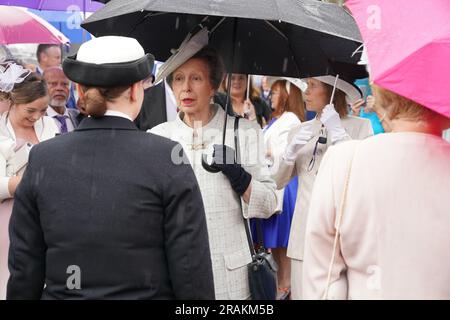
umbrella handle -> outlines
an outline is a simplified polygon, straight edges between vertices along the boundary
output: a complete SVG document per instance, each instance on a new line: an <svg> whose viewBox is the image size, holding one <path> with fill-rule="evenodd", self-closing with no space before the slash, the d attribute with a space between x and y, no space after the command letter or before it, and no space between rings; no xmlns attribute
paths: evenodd
<svg viewBox="0 0 450 320"><path fill-rule="evenodd" d="M336 88L337 82L339 78L339 74L337 74L335 78L335 82L334 83L332 92L330 100L330 104L334 103L333 102Z"/></svg>
<svg viewBox="0 0 450 320"><path fill-rule="evenodd" d="M202 154L202 165L205 170L211 173L216 173L220 172L220 170L207 163L207 158L206 154Z"/></svg>

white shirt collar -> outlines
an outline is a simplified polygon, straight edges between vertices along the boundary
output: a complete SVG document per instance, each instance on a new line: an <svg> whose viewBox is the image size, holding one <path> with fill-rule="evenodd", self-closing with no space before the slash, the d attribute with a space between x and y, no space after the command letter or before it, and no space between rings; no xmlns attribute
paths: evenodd
<svg viewBox="0 0 450 320"><path fill-rule="evenodd" d="M48 106L47 111L47 115L50 117L52 117L60 115L60 114L55 111L52 106ZM64 110L64 114L62 114L68 117L69 117L69 114L67 109L65 106Z"/></svg>
<svg viewBox="0 0 450 320"><path fill-rule="evenodd" d="M128 115L118 111L112 110L107 110L104 115L107 116L113 116L125 118L131 121L133 121Z"/></svg>

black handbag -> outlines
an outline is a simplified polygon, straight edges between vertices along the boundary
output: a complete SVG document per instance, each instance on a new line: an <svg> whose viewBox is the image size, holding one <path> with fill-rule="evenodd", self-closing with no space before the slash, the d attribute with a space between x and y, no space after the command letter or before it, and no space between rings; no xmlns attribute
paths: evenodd
<svg viewBox="0 0 450 320"><path fill-rule="evenodd" d="M259 232L257 232L258 238L258 250L256 251L252 243L247 219L244 219L248 241L249 241L250 250L252 254L252 261L248 266L249 283L251 295L253 300L275 300L277 292L277 273L278 267L271 253L264 248L262 238ZM260 228L261 221L256 218L257 229Z"/></svg>
<svg viewBox="0 0 450 320"><path fill-rule="evenodd" d="M244 224L251 255L252 257L252 261L248 266L248 274L249 286L252 300L275 300L277 292L277 275L278 267L271 253L264 248L261 224L260 220L256 219L258 246L258 250L255 250L252 239L248 219L244 219ZM239 117L236 117L234 125L236 161L240 164L239 137L238 131L239 123ZM242 204L239 202L242 210Z"/></svg>

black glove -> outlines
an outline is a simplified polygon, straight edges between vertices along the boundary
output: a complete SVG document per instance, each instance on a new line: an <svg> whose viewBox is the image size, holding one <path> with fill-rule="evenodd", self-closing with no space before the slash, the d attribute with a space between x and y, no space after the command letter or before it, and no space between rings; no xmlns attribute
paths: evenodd
<svg viewBox="0 0 450 320"><path fill-rule="evenodd" d="M241 167L241 165L236 163L235 158L235 150L225 145L213 145L214 150L213 155L213 162L211 166L221 171L229 180L232 188L238 195L242 196L245 192L250 184L252 176Z"/></svg>

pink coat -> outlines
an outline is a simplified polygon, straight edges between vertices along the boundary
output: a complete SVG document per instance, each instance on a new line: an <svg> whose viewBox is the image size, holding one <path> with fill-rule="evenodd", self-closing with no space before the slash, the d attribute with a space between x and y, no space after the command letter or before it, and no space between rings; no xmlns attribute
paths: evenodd
<svg viewBox="0 0 450 320"><path fill-rule="evenodd" d="M341 201L345 178L349 168L350 159L354 156L345 208L342 219L341 237L331 279L330 298L345 299L450 299L450 144L439 137L419 133L405 132L378 135L362 141L350 141L329 149L323 160L314 186L307 225L304 266L304 299L320 299L324 293L329 265L331 260L335 231L336 215Z"/></svg>

